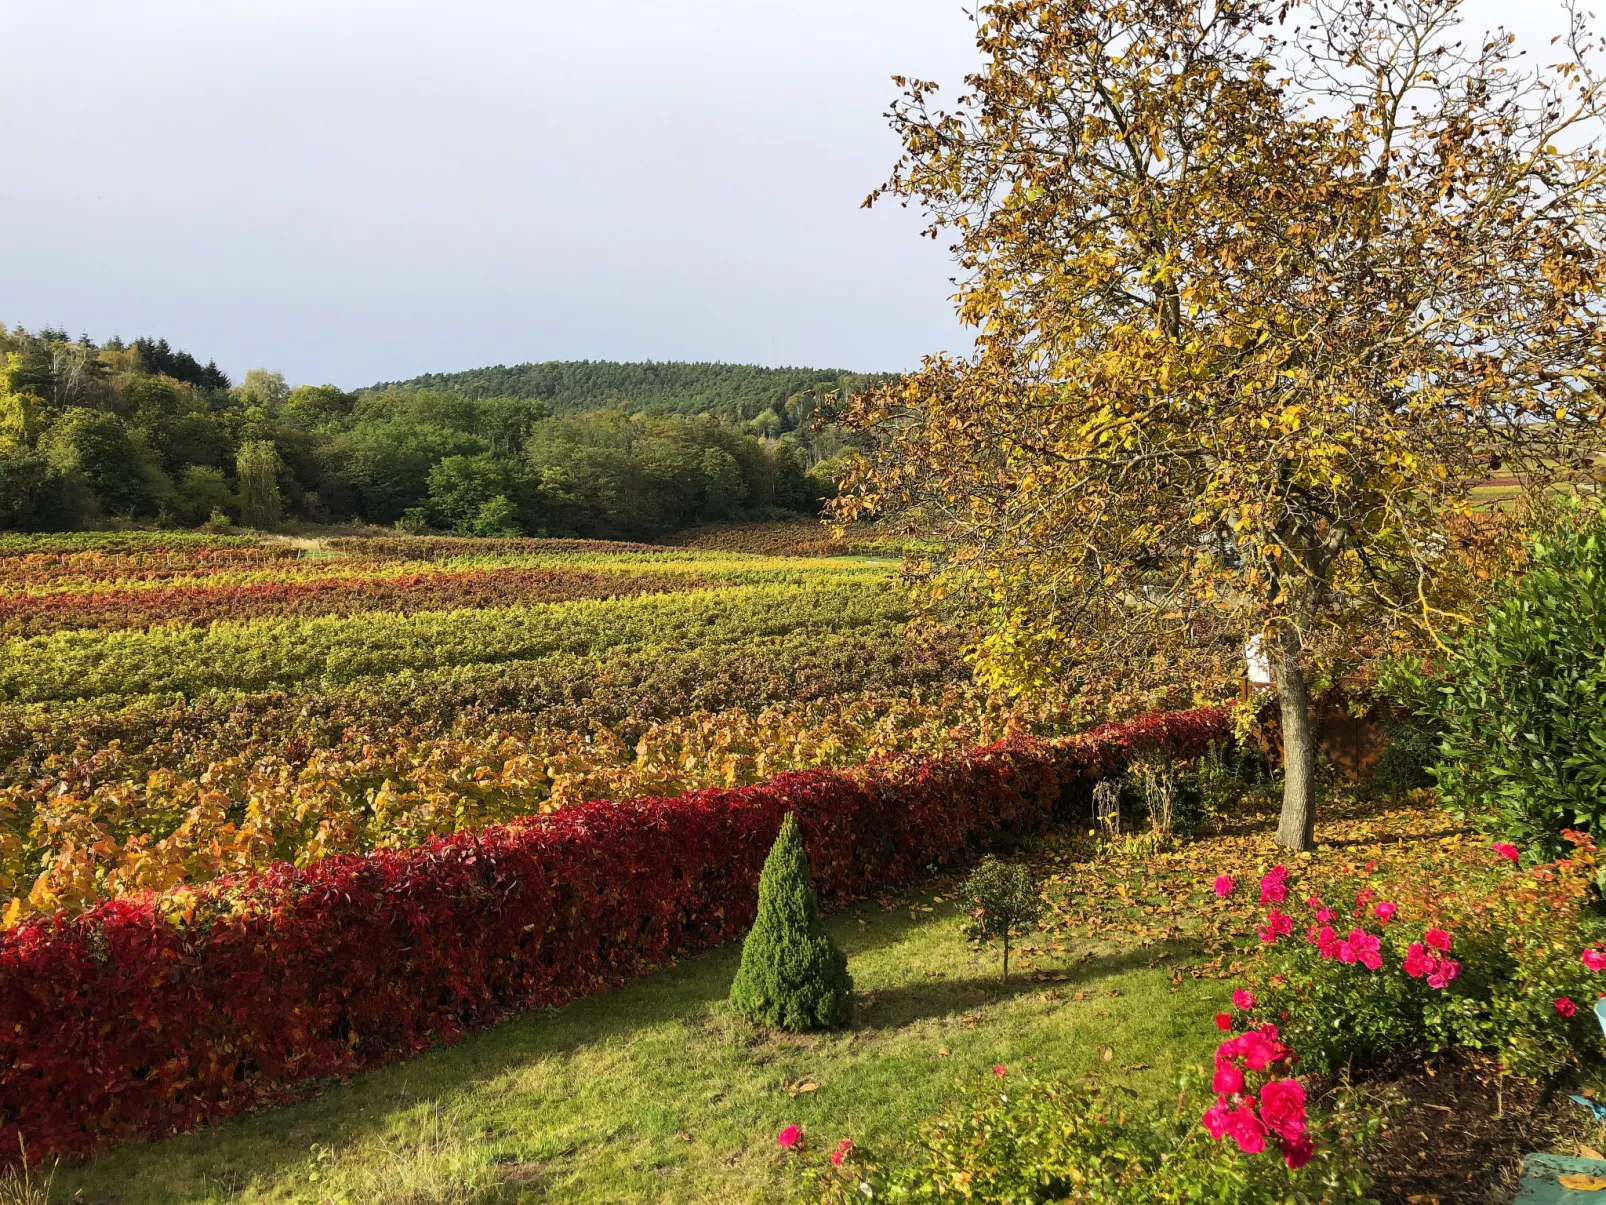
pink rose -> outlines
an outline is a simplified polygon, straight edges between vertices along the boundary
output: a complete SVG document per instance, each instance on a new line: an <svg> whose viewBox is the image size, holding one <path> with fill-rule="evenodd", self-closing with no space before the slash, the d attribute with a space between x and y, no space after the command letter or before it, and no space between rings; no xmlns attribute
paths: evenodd
<svg viewBox="0 0 1606 1205"><path fill-rule="evenodd" d="M1451 937L1445 930L1435 928L1427 930L1424 936L1424 942L1429 947L1447 953L1451 947Z"/></svg>
<svg viewBox="0 0 1606 1205"><path fill-rule="evenodd" d="M1263 905L1284 902L1288 896L1287 885L1288 872L1285 866L1277 865L1263 877L1260 884L1260 903Z"/></svg>
<svg viewBox="0 0 1606 1205"><path fill-rule="evenodd" d="M1278 1052L1277 1045L1258 1033L1253 1032L1243 1036L1242 1052L1245 1065L1249 1070L1264 1071L1276 1060Z"/></svg>
<svg viewBox="0 0 1606 1205"><path fill-rule="evenodd" d="M1426 950L1421 942L1411 944L1403 963L1403 968L1408 975L1414 978L1422 977L1428 974L1437 960L1426 954Z"/></svg>
<svg viewBox="0 0 1606 1205"><path fill-rule="evenodd" d="M1317 933L1315 944L1317 945L1320 956L1326 961L1340 956L1341 944L1334 930L1329 926L1324 925Z"/></svg>
<svg viewBox="0 0 1606 1205"><path fill-rule="evenodd" d="M1232 1019L1230 1015L1226 1013L1219 1013L1215 1015L1214 1020L1218 1030L1225 1031L1230 1031L1232 1027Z"/></svg>
<svg viewBox="0 0 1606 1205"><path fill-rule="evenodd" d="M1380 942L1378 937L1356 927L1351 933L1346 944L1354 955L1354 961L1358 961L1369 969L1376 970L1381 968Z"/></svg>
<svg viewBox="0 0 1606 1205"><path fill-rule="evenodd" d="M1265 1125L1248 1108L1240 1107L1229 1113L1226 1119L1226 1133L1231 1136L1242 1152L1250 1154L1261 1153L1265 1148L1267 1131Z"/></svg>
<svg viewBox="0 0 1606 1205"><path fill-rule="evenodd" d="M1281 936L1291 934L1293 923L1291 917L1274 908L1268 910L1265 924L1259 928L1258 932L1261 942L1268 944L1274 943Z"/></svg>
<svg viewBox="0 0 1606 1205"><path fill-rule="evenodd" d="M1227 1122L1229 1111L1224 1105L1217 1103L1206 1110L1201 1119L1201 1123L1204 1127L1216 1141L1220 1141L1227 1131Z"/></svg>
<svg viewBox="0 0 1606 1205"><path fill-rule="evenodd" d="M1397 912L1397 905L1391 902L1384 901L1377 904L1374 909L1375 916L1383 923L1388 923Z"/></svg>
<svg viewBox="0 0 1606 1205"><path fill-rule="evenodd" d="M1261 1089L1259 1095L1261 1118L1266 1126L1284 1140L1294 1139L1304 1135L1306 1124L1306 1099L1302 1086L1294 1079L1269 1080Z"/></svg>
<svg viewBox="0 0 1606 1205"><path fill-rule="evenodd" d="M1298 1170L1307 1164L1314 1155L1314 1143L1309 1137L1303 1135L1295 1139L1283 1141L1282 1147L1286 1166L1291 1170Z"/></svg>
<svg viewBox="0 0 1606 1205"><path fill-rule="evenodd" d="M1582 952L1582 961L1589 970L1596 972L1606 969L1606 951L1602 951L1599 947L1589 947Z"/></svg>
<svg viewBox="0 0 1606 1205"><path fill-rule="evenodd" d="M1244 1078L1242 1073L1238 1068L1231 1066L1217 1067L1212 1080L1212 1090L1221 1095L1233 1095L1241 1092L1244 1087Z"/></svg>
<svg viewBox="0 0 1606 1205"><path fill-rule="evenodd" d="M854 1148L851 1140L845 1138L830 1155L830 1160L833 1165L840 1166Z"/></svg>
<svg viewBox="0 0 1606 1205"><path fill-rule="evenodd" d="M1234 990L1232 997L1234 1006L1241 1010L1248 1010L1253 1008L1255 1004L1255 997L1250 991L1240 988Z"/></svg>
<svg viewBox="0 0 1606 1205"><path fill-rule="evenodd" d="M798 1145L802 1139L802 1131L799 1125L793 1124L783 1129L777 1136L777 1144L783 1148L789 1149Z"/></svg>
<svg viewBox="0 0 1606 1205"><path fill-rule="evenodd" d="M1503 843L1495 843L1490 846L1492 850L1499 858L1515 863L1520 862L1520 852L1514 845Z"/></svg>
<svg viewBox="0 0 1606 1205"><path fill-rule="evenodd" d="M1554 1000L1554 1007L1557 1014L1564 1018L1572 1018L1576 1012L1576 1004L1569 998L1565 996Z"/></svg>
<svg viewBox="0 0 1606 1205"><path fill-rule="evenodd" d="M1443 958L1427 978L1427 982L1430 987L1440 991L1458 976L1461 964L1453 960Z"/></svg>
<svg viewBox="0 0 1606 1205"><path fill-rule="evenodd" d="M1007 1074L1007 1069L1005 1065L993 1065L993 1073L1000 1078L1004 1078Z"/></svg>
<svg viewBox="0 0 1606 1205"><path fill-rule="evenodd" d="M1213 887L1216 895L1220 898L1225 898L1233 892L1235 884L1233 879L1229 875L1222 873L1215 878Z"/></svg>

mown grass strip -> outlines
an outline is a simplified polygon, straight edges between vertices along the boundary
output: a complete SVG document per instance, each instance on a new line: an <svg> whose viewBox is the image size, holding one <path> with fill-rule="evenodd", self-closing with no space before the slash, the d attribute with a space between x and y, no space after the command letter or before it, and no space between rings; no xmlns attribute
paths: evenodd
<svg viewBox="0 0 1606 1205"><path fill-rule="evenodd" d="M859 994L854 1025L838 1033L799 1037L763 1035L733 1019L723 1003L740 953L735 943L605 995L589 998L553 1014L523 1018L407 1064L368 1072L312 1101L241 1118L214 1129L150 1144L131 1144L58 1176L62 1198L115 1199L122 1205L210 1205L222 1202L426 1201L481 1205L557 1200L584 1205L623 1201L771 1202L805 1198L798 1161L777 1149L774 1135L788 1123L802 1124L818 1159L843 1137L886 1150L1002 1063L1014 1074L1076 1077L1090 1071L1140 1098L1166 1099L1178 1068L1208 1062L1219 984L1188 979L1173 993L1160 948L1102 951L1071 945L1005 985L997 981L996 954L966 947L951 904L925 893L892 910L870 905L835 918L830 927L848 953Z"/></svg>

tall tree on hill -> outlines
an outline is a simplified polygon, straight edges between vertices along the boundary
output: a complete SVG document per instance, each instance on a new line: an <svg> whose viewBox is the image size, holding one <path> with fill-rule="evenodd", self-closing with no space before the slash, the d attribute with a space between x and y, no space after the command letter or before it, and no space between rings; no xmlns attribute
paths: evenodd
<svg viewBox="0 0 1606 1205"><path fill-rule="evenodd" d="M947 548L923 568L928 601L962 600L985 616L979 668L1000 687L1099 689L1118 676L1219 687L1242 671L1246 640L1263 640L1280 694L1288 771L1279 843L1305 849L1314 841L1312 683L1337 666L1413 641L1431 641L1471 587L1469 563L1501 539L1498 523L1474 515L1473 489L1501 464L1540 499L1561 474L1591 471L1601 442L1602 312L1597 303L1606 166L1593 130L1603 108L1587 25L1575 10L1555 68L1526 69L1507 35L1460 41L1456 0L995 0L976 14L983 65L952 113L932 108L933 84L909 80L891 119L907 150L882 194L917 202L956 241L960 316L979 331L972 358L934 357L905 381L847 403L845 419L876 443L854 471L835 514L919 512L946 521Z"/></svg>
<svg viewBox="0 0 1606 1205"><path fill-rule="evenodd" d="M273 443L267 440L252 440L241 444L236 459L236 470L239 489L239 503L242 523L248 527L270 529L276 526L281 518L282 508L278 477L283 463Z"/></svg>

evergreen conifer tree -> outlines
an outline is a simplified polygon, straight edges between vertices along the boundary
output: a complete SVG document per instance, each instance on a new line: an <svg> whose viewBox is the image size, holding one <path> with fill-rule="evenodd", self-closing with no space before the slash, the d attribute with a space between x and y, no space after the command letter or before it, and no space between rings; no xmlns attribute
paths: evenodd
<svg viewBox="0 0 1606 1205"><path fill-rule="evenodd" d="M794 1032L845 1024L852 1011L852 983L845 956L825 928L812 884L807 856L794 814L789 813L767 858L760 879L756 920L744 944L740 967L729 998L737 1013L757 1023Z"/></svg>

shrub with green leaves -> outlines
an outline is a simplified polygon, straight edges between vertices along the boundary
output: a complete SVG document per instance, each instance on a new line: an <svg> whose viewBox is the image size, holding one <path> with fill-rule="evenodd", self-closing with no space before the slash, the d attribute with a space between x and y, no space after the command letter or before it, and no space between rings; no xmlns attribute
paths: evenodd
<svg viewBox="0 0 1606 1205"><path fill-rule="evenodd" d="M1040 917L1044 905L1025 865L1003 862L991 856L983 859L963 885L963 894L971 914L966 933L975 940L999 940L1003 946L1002 978L1007 981L1010 949L1013 938L1030 931Z"/></svg>
<svg viewBox="0 0 1606 1205"><path fill-rule="evenodd" d="M1455 812L1506 840L1553 855L1561 851L1563 828L1585 828L1597 833L1606 817L1606 513L1578 516L1573 523L1535 541L1526 573L1499 586L1482 622L1452 642L1453 656L1434 674L1404 674L1406 690L1444 731L1433 770L1442 798Z"/></svg>
<svg viewBox="0 0 1606 1205"><path fill-rule="evenodd" d="M1199 1079L1184 1079L1171 1103L1132 1111L1117 1093L1100 1086L1015 1080L1014 1076L989 1077L972 1101L922 1129L904 1160L890 1169L848 1143L838 1147L830 1165L817 1173L827 1205L846 1205L849 1201L954 1202L1024 1205L1066 1200L1116 1205L1181 1205L1185 1202L1211 1202L1217 1205L1332 1205L1368 1202L1372 1183L1360 1150L1381 1124L1376 1116L1361 1113L1346 1094L1336 1096L1333 1111L1309 1121L1316 1152L1307 1165L1292 1171L1273 1153L1246 1154L1229 1141L1215 1142L1198 1121L1211 1096L1198 1093Z"/></svg>
<svg viewBox="0 0 1606 1205"><path fill-rule="evenodd" d="M794 814L787 814L761 872L756 919L743 947L740 966L729 999L737 1013L756 1023L797 1032L846 1024L852 1012L852 982L844 954L824 927L803 841Z"/></svg>

